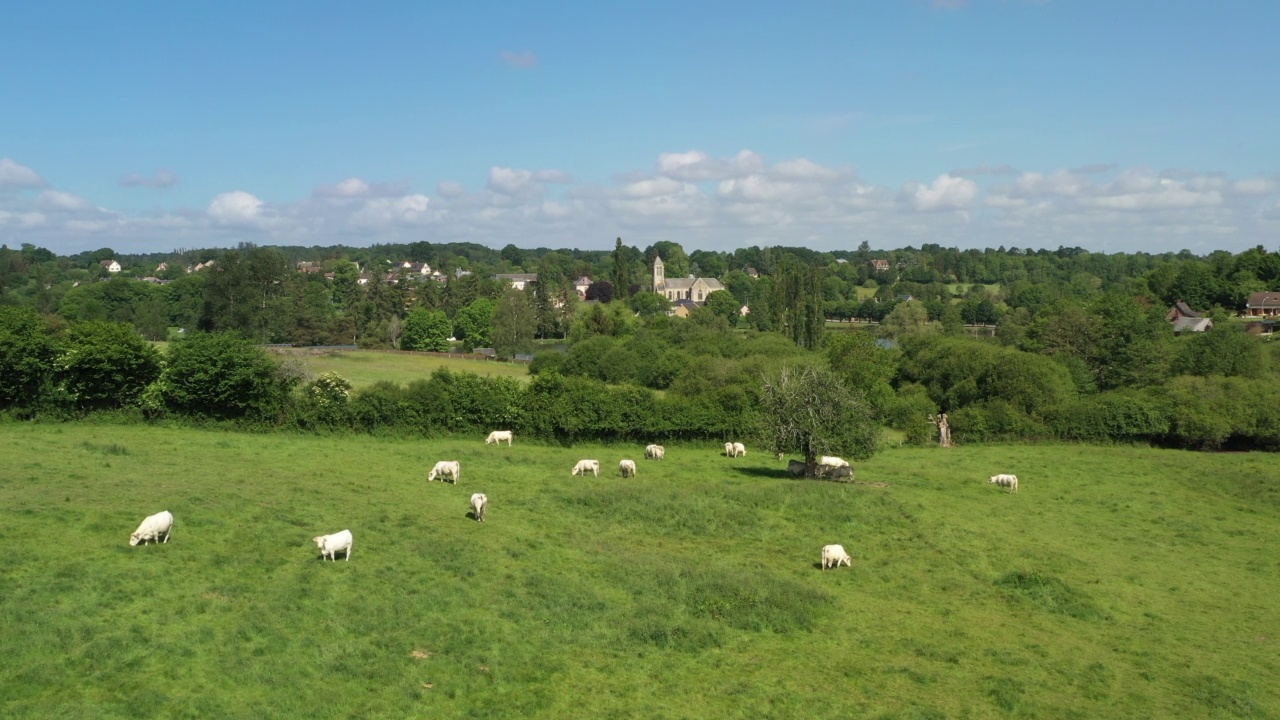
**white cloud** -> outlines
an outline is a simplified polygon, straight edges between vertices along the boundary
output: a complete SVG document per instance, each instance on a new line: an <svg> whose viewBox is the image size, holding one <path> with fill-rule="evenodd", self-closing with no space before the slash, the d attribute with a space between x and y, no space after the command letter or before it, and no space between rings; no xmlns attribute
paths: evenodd
<svg viewBox="0 0 1280 720"><path fill-rule="evenodd" d="M410 225L421 224L430 220L430 200L426 195L412 194L397 198L380 198L368 200L362 207L351 216L350 223L355 226L370 228L381 228L391 225L399 224Z"/></svg>
<svg viewBox="0 0 1280 720"><path fill-rule="evenodd" d="M331 185L320 185L312 192L315 197L341 201L355 198L388 197L403 195L405 191L405 185L396 183L370 183L358 177L351 177Z"/></svg>
<svg viewBox="0 0 1280 720"><path fill-rule="evenodd" d="M456 198L466 195L466 189L462 184L452 181L443 181L437 184L437 194L443 198Z"/></svg>
<svg viewBox="0 0 1280 720"><path fill-rule="evenodd" d="M0 158L0 188L6 188L41 187L45 186L45 181L33 170L16 162L9 158Z"/></svg>
<svg viewBox="0 0 1280 720"><path fill-rule="evenodd" d="M701 151L692 151L681 153L661 153L658 159L658 172L662 175L678 180L690 182L715 181L736 177L741 177L761 171L764 167L763 158L749 150L743 150L731 158L718 158L712 157Z"/></svg>
<svg viewBox="0 0 1280 720"><path fill-rule="evenodd" d="M962 210L970 207L978 196L979 190L977 183L970 179L943 174L927 186L919 184L909 185L907 191L912 199L915 209L924 212L944 210Z"/></svg>
<svg viewBox="0 0 1280 720"><path fill-rule="evenodd" d="M489 172L487 187L492 191L508 195L514 195L527 189L534 181L534 175L531 171L501 167L492 167Z"/></svg>
<svg viewBox="0 0 1280 720"><path fill-rule="evenodd" d="M848 172L833 168L825 167L804 158L798 158L777 163L770 168L771 174L777 177L796 180L833 181L838 179Z"/></svg>
<svg viewBox="0 0 1280 720"><path fill-rule="evenodd" d="M33 242L62 253L109 245L123 252L234 245L238 242L315 245L410 242L429 237L433 242L472 241L498 248L511 241L526 246L604 248L618 235L641 247L663 238L679 241L687 248L730 249L747 245L800 245L821 249L849 249L860 238L897 246L927 242L961 246L1082 247L1103 251L1244 249L1259 244L1271 245L1280 229L1280 184L1273 175L1236 179L1218 173L1142 168L1043 168L1001 178L1007 166L986 166L893 187L860 177L852 168L799 157L771 163L749 149L725 158L695 150L657 155L655 170L621 170L604 182L573 181L566 172L495 166L466 179L476 190L454 181L440 181L431 197L399 184L352 176L292 200L268 203L241 189L215 196L206 208L144 213L115 213L59 188L0 193L0 243ZM25 167L21 180L26 188L40 176Z"/></svg>
<svg viewBox="0 0 1280 720"><path fill-rule="evenodd" d="M1274 192L1276 188L1276 184L1273 180L1265 178L1254 178L1235 182L1233 188L1236 193L1247 195L1262 195Z"/></svg>
<svg viewBox="0 0 1280 720"><path fill-rule="evenodd" d="M173 171L166 169L159 169L154 176L149 177L136 174L125 175L120 181L120 185L127 187L141 187L164 188L172 187L178 183L178 177Z"/></svg>
<svg viewBox="0 0 1280 720"><path fill-rule="evenodd" d="M208 208L208 214L215 222L231 225L250 225L258 223L263 217L262 212L263 202L253 195L243 191L237 190L217 195L211 202Z"/></svg>
<svg viewBox="0 0 1280 720"><path fill-rule="evenodd" d="M83 210L93 208L92 204L83 198L70 193L49 189L41 192L37 198L37 203L43 207L54 210Z"/></svg>

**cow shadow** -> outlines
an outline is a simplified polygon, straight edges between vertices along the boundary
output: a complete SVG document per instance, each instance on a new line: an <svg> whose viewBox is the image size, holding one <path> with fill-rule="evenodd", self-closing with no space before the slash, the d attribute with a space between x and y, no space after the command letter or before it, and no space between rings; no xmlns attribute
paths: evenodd
<svg viewBox="0 0 1280 720"><path fill-rule="evenodd" d="M737 467L733 469L736 473L753 477L781 479L785 479L791 477L789 473L786 469L777 469L758 467Z"/></svg>

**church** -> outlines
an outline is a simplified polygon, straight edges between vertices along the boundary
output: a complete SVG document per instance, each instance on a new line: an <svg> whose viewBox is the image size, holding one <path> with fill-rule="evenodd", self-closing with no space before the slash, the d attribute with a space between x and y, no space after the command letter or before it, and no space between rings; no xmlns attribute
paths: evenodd
<svg viewBox="0 0 1280 720"><path fill-rule="evenodd" d="M665 267L660 255L653 262L653 290L671 301L688 300L701 304L711 292L726 289L719 280L712 278L689 278L667 279L665 275Z"/></svg>

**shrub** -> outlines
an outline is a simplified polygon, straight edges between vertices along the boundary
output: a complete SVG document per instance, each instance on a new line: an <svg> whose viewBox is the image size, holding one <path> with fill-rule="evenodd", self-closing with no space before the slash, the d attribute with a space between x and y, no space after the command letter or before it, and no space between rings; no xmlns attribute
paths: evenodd
<svg viewBox="0 0 1280 720"><path fill-rule="evenodd" d="M1002 399L995 399L963 407L948 414L954 439L958 442L976 442L1015 439L1035 439L1049 436L1048 428L1039 420L1026 414L1019 408Z"/></svg>
<svg viewBox="0 0 1280 720"><path fill-rule="evenodd" d="M566 354L562 352L552 350L535 353L529 365L529 375L536 375L545 372L561 372L566 359Z"/></svg>
<svg viewBox="0 0 1280 720"><path fill-rule="evenodd" d="M1170 430L1170 419L1165 407L1149 393L1133 390L1119 390L1082 398L1059 405L1046 415L1056 436L1064 440L1083 441L1119 441L1156 440L1164 437Z"/></svg>
<svg viewBox="0 0 1280 720"><path fill-rule="evenodd" d="M405 389L392 381L381 381L361 390L353 396L350 402L349 413L355 428L372 433L380 431L421 429L418 415L409 399Z"/></svg>
<svg viewBox="0 0 1280 720"><path fill-rule="evenodd" d="M186 414L221 419L251 418L266 419L278 412L287 396L292 381L282 376L272 358L249 340L229 332L193 333L170 346L167 362L162 378L167 404L175 410Z"/></svg>
<svg viewBox="0 0 1280 720"><path fill-rule="evenodd" d="M69 330L61 352L54 364L56 381L72 402L81 410L93 410L113 408L136 404L143 391L160 376L161 360L157 350L128 325L103 321L74 323Z"/></svg>
<svg viewBox="0 0 1280 720"><path fill-rule="evenodd" d="M50 378L57 349L54 339L37 313L30 309L11 307L0 307L0 407L23 407L33 404Z"/></svg>

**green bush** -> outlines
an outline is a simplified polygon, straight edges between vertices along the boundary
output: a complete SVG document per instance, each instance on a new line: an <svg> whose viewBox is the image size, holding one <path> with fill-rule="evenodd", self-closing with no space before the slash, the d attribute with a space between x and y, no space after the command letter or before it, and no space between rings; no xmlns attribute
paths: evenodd
<svg viewBox="0 0 1280 720"><path fill-rule="evenodd" d="M565 353L553 350L535 353L528 369L530 375L537 375L544 372L554 372L561 373L567 357Z"/></svg>
<svg viewBox="0 0 1280 720"><path fill-rule="evenodd" d="M1039 439L1049 436L1049 430L1041 421L1024 413L1021 409L1002 399L994 399L963 407L948 414L954 440L961 443L1021 439Z"/></svg>
<svg viewBox="0 0 1280 720"><path fill-rule="evenodd" d="M171 345L162 379L167 405L180 413L217 419L271 419L282 409L292 382L282 374L273 359L251 341L230 332L193 333Z"/></svg>
<svg viewBox="0 0 1280 720"><path fill-rule="evenodd" d="M56 382L75 406L82 410L99 410L135 405L145 389L159 377L161 370L160 353L129 325L104 321L89 321L72 324L62 345L62 350L54 364Z"/></svg>
<svg viewBox="0 0 1280 720"><path fill-rule="evenodd" d="M350 401L349 412L354 427L365 432L372 433L400 430L422 430L417 412L410 401L404 388L394 382L380 381L356 393Z"/></svg>
<svg viewBox="0 0 1280 720"><path fill-rule="evenodd" d="M1169 433L1170 419L1165 407L1151 393L1134 390L1119 390L1082 398L1062 404L1047 414L1049 423L1058 438L1075 441L1152 441L1161 439Z"/></svg>
<svg viewBox="0 0 1280 720"><path fill-rule="evenodd" d="M34 404L51 378L54 363L58 350L55 340L40 317L34 310L14 307L0 307L0 408L28 406Z"/></svg>

